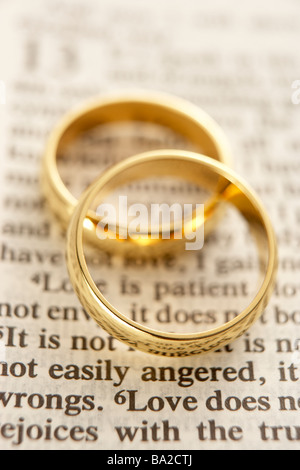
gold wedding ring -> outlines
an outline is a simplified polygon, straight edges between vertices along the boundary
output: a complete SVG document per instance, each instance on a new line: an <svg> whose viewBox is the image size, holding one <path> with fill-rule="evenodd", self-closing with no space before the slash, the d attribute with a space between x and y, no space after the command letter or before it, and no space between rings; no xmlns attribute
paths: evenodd
<svg viewBox="0 0 300 470"><path fill-rule="evenodd" d="M217 349L229 343L244 333L265 309L273 288L277 265L277 254L276 241L270 220L262 204L251 188L227 166L210 158L193 152L174 150L164 150L144 153L124 160L104 172L82 195L73 213L69 227L67 238L67 263L71 282L84 308L97 323L110 334L130 346L142 351L158 355L179 357L199 354ZM83 244L86 216L94 199L101 196L127 182L142 178L145 174L153 176L180 176L197 183L212 191L215 207L224 202L232 204L247 221L256 242L261 261L261 266L264 266L264 277L251 303L233 319L222 325L210 330L188 334L168 333L149 328L131 320L111 305L97 288L89 272L85 258ZM211 216L212 212L208 211L206 218Z"/></svg>
<svg viewBox="0 0 300 470"><path fill-rule="evenodd" d="M66 230L77 203L76 199L69 191L62 180L57 167L57 158L65 146L82 133L99 125L114 122L131 121L152 122L169 128L186 138L194 145L196 150L227 165L231 165L231 156L227 139L218 125L203 111L196 106L180 98L162 93L143 91L111 96L93 101L66 115L53 131L49 138L44 155L41 174L43 192L50 206ZM94 237L95 227L100 220L94 211L90 210L85 214L90 223L85 224L85 231L89 232L90 237ZM158 245L158 240L148 237L149 246ZM132 244L132 240L128 237L124 240L125 245ZM158 231L162 231L162 227L158 227Z"/></svg>

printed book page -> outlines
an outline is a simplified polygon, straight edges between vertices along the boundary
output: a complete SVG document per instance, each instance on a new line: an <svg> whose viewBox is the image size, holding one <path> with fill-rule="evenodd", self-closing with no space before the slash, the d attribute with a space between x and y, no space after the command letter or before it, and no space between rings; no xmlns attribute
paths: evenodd
<svg viewBox="0 0 300 470"><path fill-rule="evenodd" d="M161 2L131 0L21 1L0 1L0 199L0 449L7 450L98 450L159 451L300 449L300 307L300 182L300 107L299 4L294 0L270 2L208 2L169 0ZM269 213L277 238L279 254L277 281L271 300L259 320L241 337L218 351L187 357L166 357L142 353L120 342L98 326L81 305L71 285L65 260L66 232L53 215L40 185L41 164L49 133L66 112L95 97L137 90L166 92L192 102L211 116L222 128L231 147L233 169L254 188ZM116 308L133 320L159 330L183 333L209 330L235 317L253 300L260 277L260 261L246 221L229 206L200 250L177 252L171 250L151 257L85 248L89 269L99 289ZM131 122L103 125L81 135L59 155L58 168L66 185L76 197L109 166L129 156L149 150L171 148L194 150L192 145L172 130L150 123ZM183 180L145 178L126 187L129 203L196 203L203 189Z"/></svg>

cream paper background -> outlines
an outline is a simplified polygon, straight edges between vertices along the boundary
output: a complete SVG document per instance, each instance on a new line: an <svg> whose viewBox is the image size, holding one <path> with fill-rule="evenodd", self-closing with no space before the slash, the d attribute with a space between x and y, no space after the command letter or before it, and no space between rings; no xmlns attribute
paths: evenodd
<svg viewBox="0 0 300 470"><path fill-rule="evenodd" d="M291 0L271 2L209 2L167 0L161 2L129 0L9 2L0 1L0 78L6 85L6 104L0 105L1 210L0 365L0 448L5 449L243 449L298 449L300 440L299 403L300 246L299 151L300 96L293 84L300 77L299 40L300 19L298 2ZM186 98L203 108L223 127L232 147L234 168L257 190L273 221L279 244L279 270L276 290L262 318L244 336L222 351L203 356L178 359L155 357L131 350L110 337L86 317L69 283L64 258L65 236L43 202L39 182L40 162L48 133L64 112L87 98L108 92L138 88L164 91ZM139 313L142 308L149 323L161 309L184 310L175 327L190 330L200 326L183 320L191 312L200 310L202 319L222 319L228 311L239 310L245 300L237 295L224 297L192 296L185 288L188 282L251 283L256 276L257 264L247 234L238 220L229 217L216 232L204 255L159 260L158 264L134 266L127 261L103 256L94 269L111 300L130 315L134 303ZM120 142L104 130L98 139L87 139L89 151L99 152L99 164L90 167L94 177L111 163L133 152L148 149L148 143L141 139L141 129L136 126L133 140L124 133ZM82 380L63 376L69 370L88 365L98 379L84 373ZM194 199L196 194L186 185L176 186L171 195ZM88 183L74 165L69 183L84 185ZM155 282L167 283L168 293L155 300ZM166 368L164 380L141 380L150 367L156 377ZM139 197L151 202L151 184L148 192L143 185L137 189ZM165 145L160 135L150 145ZM56 374L63 377L55 379L50 373L56 363ZM74 337L82 337L74 350ZM175 283L181 283L181 291L174 290ZM152 130L143 129L148 139ZM124 437L125 428L132 438ZM73 168L65 166L65 175Z"/></svg>

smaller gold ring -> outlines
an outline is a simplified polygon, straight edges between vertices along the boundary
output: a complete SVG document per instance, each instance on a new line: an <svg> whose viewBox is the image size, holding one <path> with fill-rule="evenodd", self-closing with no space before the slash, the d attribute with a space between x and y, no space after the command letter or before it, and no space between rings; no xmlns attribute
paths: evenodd
<svg viewBox="0 0 300 470"><path fill-rule="evenodd" d="M197 153L177 150L164 150L144 153L124 160L109 169L85 191L81 197L72 217L68 232L66 257L70 278L76 293L85 309L98 324L109 333L134 348L153 354L169 356L185 356L203 353L222 347L240 336L248 329L264 310L268 302L274 285L277 266L277 252L275 235L267 213L262 204L251 188L229 168L218 162ZM153 176L171 175L196 180L213 191L216 203L228 202L236 208L247 221L255 238L264 269L264 278L252 302L234 319L218 327L207 331L188 334L167 333L149 328L131 320L112 306L97 288L89 272L85 258L83 245L84 227L88 210L95 197L114 189L128 180L141 178L145 174Z"/></svg>
<svg viewBox="0 0 300 470"><path fill-rule="evenodd" d="M54 129L49 137L43 157L41 179L43 192L49 205L65 229L67 229L70 219L77 204L76 198L72 195L63 182L59 173L57 165L57 157L66 144L72 141L80 134L99 125L114 122L134 121L155 123L169 128L186 138L195 146L196 150L227 165L231 165L231 154L227 139L219 125L207 114L195 105L181 98L159 92L152 92L139 91L117 94L93 100L68 113ZM90 210L86 216L92 223L87 225L85 231L94 232L94 227L99 221L94 211ZM158 246L156 241L149 238L149 244ZM127 245L126 241L133 242L129 237L123 244ZM90 237L95 236L91 232ZM162 229L158 226L158 231Z"/></svg>

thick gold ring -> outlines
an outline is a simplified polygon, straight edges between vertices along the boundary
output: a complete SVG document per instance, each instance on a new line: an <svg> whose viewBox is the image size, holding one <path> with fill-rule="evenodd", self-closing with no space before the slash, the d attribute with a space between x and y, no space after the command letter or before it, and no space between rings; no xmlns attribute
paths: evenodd
<svg viewBox="0 0 300 470"><path fill-rule="evenodd" d="M216 122L198 107L180 98L158 92L147 92L143 91L111 96L93 101L67 114L55 128L48 139L42 162L42 189L47 201L65 229L68 227L69 221L77 204L77 200L69 191L62 180L57 167L57 157L66 144L72 141L80 134L99 125L112 122L131 121L151 122L170 128L186 138L195 146L195 150L228 165L231 165L231 154L226 136ZM85 231L89 231L92 236L99 219L94 211L90 210L87 214L90 224L86 224ZM149 239L149 245L158 245L157 240ZM133 241L126 237L125 246L127 241ZM158 231L162 230L159 226Z"/></svg>
<svg viewBox="0 0 300 470"><path fill-rule="evenodd" d="M84 192L72 216L67 237L67 264L71 281L75 291L85 309L98 324L110 334L134 348L150 353L167 356L185 356L203 353L219 348L231 342L245 332L265 309L271 294L275 279L277 264L277 252L275 235L267 213L262 204L251 188L228 167L210 158L193 152L174 150L164 150L144 153L127 159L110 168ZM176 177L180 176L195 181L211 190L215 196L215 205L224 202L232 204L247 221L256 242L264 269L263 279L252 301L238 316L218 327L207 331L189 334L167 333L149 328L129 319L110 304L96 286L88 270L83 247L84 226L88 209L95 198L113 190L129 180L142 178L145 174L153 176L171 175ZM207 217L211 216L209 211Z"/></svg>

